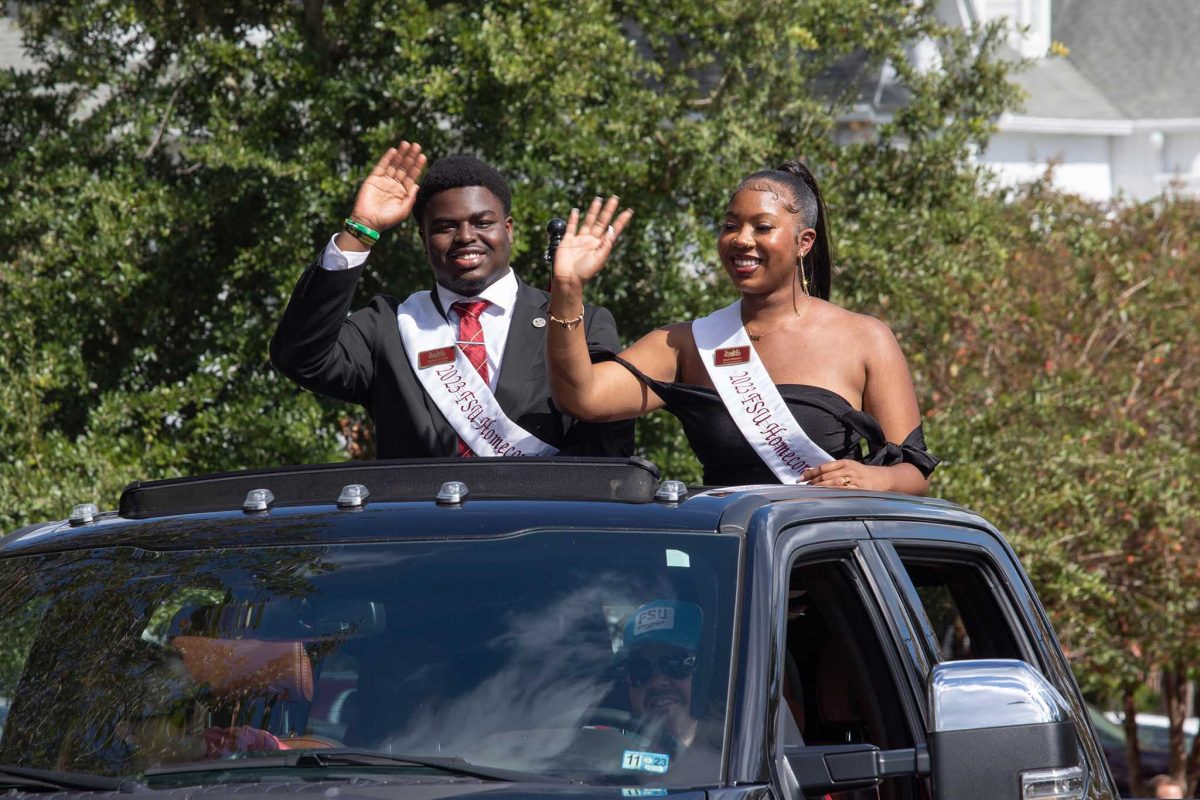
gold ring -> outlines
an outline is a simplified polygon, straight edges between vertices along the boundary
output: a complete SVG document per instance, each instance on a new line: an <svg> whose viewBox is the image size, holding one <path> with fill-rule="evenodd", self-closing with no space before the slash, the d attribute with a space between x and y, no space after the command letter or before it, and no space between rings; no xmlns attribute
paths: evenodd
<svg viewBox="0 0 1200 800"><path fill-rule="evenodd" d="M848 487L852 485L852 478L849 476L843 476L842 480L842 484L844 487Z"/></svg>

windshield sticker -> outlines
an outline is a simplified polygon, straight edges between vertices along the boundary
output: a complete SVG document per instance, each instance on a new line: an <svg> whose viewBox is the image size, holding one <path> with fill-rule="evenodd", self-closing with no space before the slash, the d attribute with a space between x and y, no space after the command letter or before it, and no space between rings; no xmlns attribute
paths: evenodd
<svg viewBox="0 0 1200 800"><path fill-rule="evenodd" d="M690 556L685 552L680 550L670 549L665 550L666 560L666 566L671 567L690 568Z"/></svg>
<svg viewBox="0 0 1200 800"><path fill-rule="evenodd" d="M671 607L658 606L646 609L637 614L634 627L634 637L640 636L646 632L663 629L669 630L674 628L675 609Z"/></svg>
<svg viewBox="0 0 1200 800"><path fill-rule="evenodd" d="M649 772L657 774L665 774L668 770L670 757L666 754L661 754L628 750L624 752L621 767L626 770L635 770Z"/></svg>
<svg viewBox="0 0 1200 800"><path fill-rule="evenodd" d="M622 788L622 796L627 797L651 797L666 796L669 792L663 788Z"/></svg>

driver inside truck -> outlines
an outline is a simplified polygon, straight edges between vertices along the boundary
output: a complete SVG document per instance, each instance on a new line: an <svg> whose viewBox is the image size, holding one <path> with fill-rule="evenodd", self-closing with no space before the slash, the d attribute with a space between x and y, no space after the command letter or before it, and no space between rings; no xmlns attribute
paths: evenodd
<svg viewBox="0 0 1200 800"><path fill-rule="evenodd" d="M701 640L702 610L694 603L662 599L643 604L627 619L623 632L623 647L615 657L614 670L626 684L631 714L640 732L672 755L690 748L696 739L698 722L693 713L693 680Z"/></svg>

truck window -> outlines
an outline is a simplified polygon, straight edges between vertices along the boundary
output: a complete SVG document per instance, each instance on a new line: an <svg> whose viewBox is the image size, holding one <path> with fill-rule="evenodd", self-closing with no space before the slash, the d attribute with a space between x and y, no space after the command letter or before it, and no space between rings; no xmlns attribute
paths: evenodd
<svg viewBox="0 0 1200 800"><path fill-rule="evenodd" d="M911 747L915 744L900 684L894 671L895 651L883 634L859 570L849 557L799 562L791 571L788 600L787 636L783 683L785 700L805 745L868 743L884 749ZM921 796L916 779L886 780L878 791L837 794L839 800L911 800Z"/></svg>
<svg viewBox="0 0 1200 800"><path fill-rule="evenodd" d="M912 585L909 600L918 619L924 616L931 653L938 661L1005 658L1028 660L1015 627L1015 618L995 576L984 562L962 554L936 553L920 548L897 548L897 554Z"/></svg>

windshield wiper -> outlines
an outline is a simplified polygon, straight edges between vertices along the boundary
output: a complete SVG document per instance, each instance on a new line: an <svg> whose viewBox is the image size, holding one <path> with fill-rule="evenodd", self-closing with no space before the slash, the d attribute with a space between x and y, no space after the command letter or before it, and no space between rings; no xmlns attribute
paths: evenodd
<svg viewBox="0 0 1200 800"><path fill-rule="evenodd" d="M335 769L341 767L377 767L414 766L431 768L455 775L491 781L522 782L571 783L567 778L477 765L458 757L391 754L377 751L342 748L289 752L266 756L256 755L252 757L159 768L146 771L147 777L185 773L248 769L294 768L299 769Z"/></svg>
<svg viewBox="0 0 1200 800"><path fill-rule="evenodd" d="M17 789L28 792L47 791L108 791L131 792L145 791L146 787L130 777L115 777L73 772L5 765L0 765L0 787Z"/></svg>

